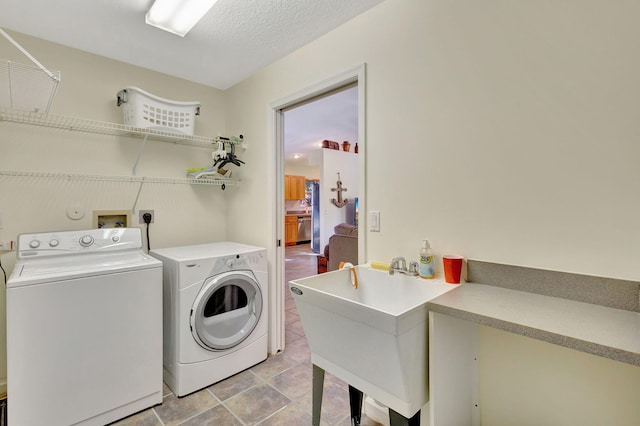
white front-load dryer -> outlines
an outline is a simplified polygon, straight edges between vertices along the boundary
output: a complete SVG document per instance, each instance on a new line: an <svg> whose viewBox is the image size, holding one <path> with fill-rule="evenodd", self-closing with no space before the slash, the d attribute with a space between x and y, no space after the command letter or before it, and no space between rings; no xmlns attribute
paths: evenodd
<svg viewBox="0 0 640 426"><path fill-rule="evenodd" d="M266 249L232 242L214 243L153 250L149 253L163 262L163 332L163 368L164 381L177 396L183 396L222 380L267 359L268 291L268 278Z"/></svg>

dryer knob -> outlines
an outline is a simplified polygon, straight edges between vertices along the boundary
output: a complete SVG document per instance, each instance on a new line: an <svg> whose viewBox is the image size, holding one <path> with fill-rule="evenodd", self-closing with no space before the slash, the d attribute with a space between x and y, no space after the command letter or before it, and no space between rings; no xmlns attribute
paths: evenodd
<svg viewBox="0 0 640 426"><path fill-rule="evenodd" d="M94 239L92 236L88 235L85 235L81 237L79 241L80 245L85 246L83 247L88 247L92 245L94 241Z"/></svg>
<svg viewBox="0 0 640 426"><path fill-rule="evenodd" d="M50 240L49 245L51 247L57 247L59 244L59 240L55 239L51 239L53 240Z"/></svg>
<svg viewBox="0 0 640 426"><path fill-rule="evenodd" d="M226 266L230 268L234 265L234 263L233 259L228 259L226 262Z"/></svg>
<svg viewBox="0 0 640 426"><path fill-rule="evenodd" d="M33 240L29 243L29 247L33 249L35 249L39 247L40 246L40 242L37 240Z"/></svg>

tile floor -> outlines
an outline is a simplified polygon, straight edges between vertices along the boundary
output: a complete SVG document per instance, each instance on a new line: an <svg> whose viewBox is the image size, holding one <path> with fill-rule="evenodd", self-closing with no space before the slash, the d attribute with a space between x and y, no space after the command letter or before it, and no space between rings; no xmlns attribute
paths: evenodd
<svg viewBox="0 0 640 426"><path fill-rule="evenodd" d="M286 346L284 353L272 356L263 362L238 374L192 394L178 399L165 384L163 403L117 422L113 426L161 426L172 425L195 426L236 426L249 425L272 426L311 426L312 392L312 369L309 350L301 323L293 299L287 290L285 302L286 316L285 336ZM325 426L350 426L348 385L328 372L325 376L321 422ZM309 244L286 247L285 281L316 274L317 260ZM374 426L378 424L363 416L361 425Z"/></svg>

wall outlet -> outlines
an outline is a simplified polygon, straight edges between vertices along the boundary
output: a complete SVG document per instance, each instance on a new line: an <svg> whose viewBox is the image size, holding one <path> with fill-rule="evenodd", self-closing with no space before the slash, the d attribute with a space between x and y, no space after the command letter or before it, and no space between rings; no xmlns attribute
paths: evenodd
<svg viewBox="0 0 640 426"><path fill-rule="evenodd" d="M0 241L0 251L12 251L16 249L16 245L15 241L9 240L5 241Z"/></svg>
<svg viewBox="0 0 640 426"><path fill-rule="evenodd" d="M140 210L139 213L139 222L140 224L144 224L145 222L143 218L144 214L147 213L151 214L151 219L150 223L154 223L155 216L154 214L154 210Z"/></svg>

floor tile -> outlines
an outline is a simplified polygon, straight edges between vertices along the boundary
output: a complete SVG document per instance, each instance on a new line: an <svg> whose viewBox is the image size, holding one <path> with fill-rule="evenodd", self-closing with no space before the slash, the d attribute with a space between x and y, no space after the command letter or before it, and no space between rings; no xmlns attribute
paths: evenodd
<svg viewBox="0 0 640 426"><path fill-rule="evenodd" d="M208 390L205 389L189 395L179 398L172 394L164 398L162 404L153 408L162 422L166 425L176 425L185 420L220 403L215 398Z"/></svg>
<svg viewBox="0 0 640 426"><path fill-rule="evenodd" d="M363 414L361 418L360 426L383 426L383 424L375 421ZM337 422L337 426L351 426L351 420L350 416L348 416L338 423Z"/></svg>
<svg viewBox="0 0 640 426"><path fill-rule="evenodd" d="M233 396L259 383L263 383L262 379L258 378L251 370L246 370L227 379L213 385L208 388L219 400L224 401Z"/></svg>
<svg viewBox="0 0 640 426"><path fill-rule="evenodd" d="M299 320L300 318L295 309L294 310L290 310L286 312L285 313L285 326L288 324L292 323Z"/></svg>
<svg viewBox="0 0 640 426"><path fill-rule="evenodd" d="M172 393L171 389L167 386L167 384L163 382L163 388L162 392L163 397L172 394Z"/></svg>
<svg viewBox="0 0 640 426"><path fill-rule="evenodd" d="M311 356L307 342L305 338L300 338L291 342L287 342L284 353L287 356L291 358L297 362L306 362L310 361Z"/></svg>
<svg viewBox="0 0 640 426"><path fill-rule="evenodd" d="M301 407L295 404L291 404L260 423L260 426L304 426L312 424L312 416Z"/></svg>
<svg viewBox="0 0 640 426"><path fill-rule="evenodd" d="M292 400L298 399L308 393L312 391L312 365L299 364L273 377L269 381L270 384L279 391Z"/></svg>
<svg viewBox="0 0 640 426"><path fill-rule="evenodd" d="M288 311L296 308L295 301L292 299L285 299L285 310Z"/></svg>
<svg viewBox="0 0 640 426"><path fill-rule="evenodd" d="M266 361L251 368L251 371L260 377L264 379L268 379L281 372L296 365L296 363L294 360L283 354L271 355Z"/></svg>
<svg viewBox="0 0 640 426"><path fill-rule="evenodd" d="M287 325L286 329L301 336L305 336L304 329L301 321L299 320Z"/></svg>
<svg viewBox="0 0 640 426"><path fill-rule="evenodd" d="M180 426L243 426L242 422L237 419L227 408L222 405L218 405L192 418L185 422L180 424Z"/></svg>
<svg viewBox="0 0 640 426"><path fill-rule="evenodd" d="M285 346L296 340L303 339L304 339L304 336L302 336L291 331L287 330L285 330Z"/></svg>
<svg viewBox="0 0 640 426"><path fill-rule="evenodd" d="M162 426L162 424L155 414L151 409L143 411L111 424L113 426Z"/></svg>
<svg viewBox="0 0 640 426"><path fill-rule="evenodd" d="M289 404L292 401L286 397L268 384L264 384L253 387L248 390L225 401L225 406L243 422L248 425L254 425L270 416Z"/></svg>
<svg viewBox="0 0 640 426"><path fill-rule="evenodd" d="M325 381L324 385L323 394L321 414L321 420L328 425L334 425L350 414L349 399L348 390L332 383ZM300 399L300 401L307 412L312 413L312 393L310 392Z"/></svg>

